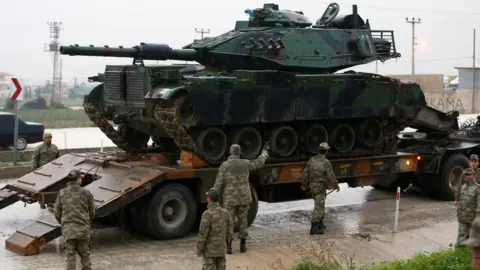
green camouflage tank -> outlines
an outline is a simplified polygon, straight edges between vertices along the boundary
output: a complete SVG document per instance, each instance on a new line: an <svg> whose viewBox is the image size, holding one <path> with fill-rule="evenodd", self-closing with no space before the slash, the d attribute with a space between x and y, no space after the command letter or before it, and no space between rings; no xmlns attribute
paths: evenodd
<svg viewBox="0 0 480 270"><path fill-rule="evenodd" d="M338 17L339 5L332 3L314 25L301 11L280 10L276 4L265 4L263 8L244 11L250 18L245 21L237 21L234 29L218 36L197 40L179 50L164 44L142 44L133 48L81 46L75 45L60 47L61 54L72 55L133 58L133 65L108 65L104 73L92 78L92 91L85 98L84 108L88 116L119 147L129 152L190 150L212 164L218 164L226 159L229 144L236 143L241 144L244 158L254 158L258 155L264 142L270 141L272 159L278 161L304 160L317 153L319 142L327 141L331 147L331 155L342 156L369 155L396 151L397 133L406 127L431 128L448 131L456 119L444 116L445 127L419 121L418 114L433 113L438 116L439 112L427 106L425 96L417 83L408 83L375 74L339 71L359 65L401 57L395 47L393 30L371 30L368 20L364 21L357 13L357 6L353 4L353 13ZM146 66L142 60L172 60L195 61L201 65L180 65ZM107 121L112 121L119 126L116 131ZM154 142L154 147L147 146L150 139Z"/></svg>

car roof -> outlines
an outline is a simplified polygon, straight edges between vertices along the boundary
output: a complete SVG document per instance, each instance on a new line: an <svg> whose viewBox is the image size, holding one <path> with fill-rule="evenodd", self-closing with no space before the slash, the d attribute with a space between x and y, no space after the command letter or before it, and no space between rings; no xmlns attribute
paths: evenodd
<svg viewBox="0 0 480 270"><path fill-rule="evenodd" d="M15 115L13 113L7 112L0 112L0 115Z"/></svg>

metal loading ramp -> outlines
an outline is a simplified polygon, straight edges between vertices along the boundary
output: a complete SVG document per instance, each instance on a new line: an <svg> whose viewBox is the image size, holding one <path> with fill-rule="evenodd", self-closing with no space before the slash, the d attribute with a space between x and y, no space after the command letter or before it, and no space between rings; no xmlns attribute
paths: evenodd
<svg viewBox="0 0 480 270"><path fill-rule="evenodd" d="M113 157L104 155L90 156L83 155L83 160L79 162L71 163L66 163L56 166L62 166L61 171L68 173L71 169L78 169L84 174L88 174L93 176L94 181L84 187L93 194L96 209L96 218L104 217L120 209L135 200L151 191L152 187L161 182L165 179L166 173L160 170L124 163L119 163L111 158ZM35 255L39 253L40 248L61 235L61 229L53 214L49 214L41 219L35 221L29 225L17 231L4 241L6 249L21 255ZM69 154L61 157L70 156L82 156L77 154Z"/></svg>

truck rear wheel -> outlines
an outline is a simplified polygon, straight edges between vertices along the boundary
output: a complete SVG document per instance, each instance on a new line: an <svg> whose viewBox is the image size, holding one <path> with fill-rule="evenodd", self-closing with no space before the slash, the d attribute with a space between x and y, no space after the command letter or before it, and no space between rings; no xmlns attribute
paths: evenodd
<svg viewBox="0 0 480 270"><path fill-rule="evenodd" d="M197 205L194 197L191 191L186 186L179 184L169 184L158 189L152 196L145 209L147 223L146 226L148 226L153 238L158 239L172 239L186 236L193 228L197 215Z"/></svg>
<svg viewBox="0 0 480 270"><path fill-rule="evenodd" d="M442 200L447 200L451 201L455 199L454 198L456 186L460 181L463 170L469 167L469 161L465 155L461 154L455 154L448 158L448 159L442 167L441 172L440 179L436 179L436 181L431 181L434 185L434 193L436 198Z"/></svg>

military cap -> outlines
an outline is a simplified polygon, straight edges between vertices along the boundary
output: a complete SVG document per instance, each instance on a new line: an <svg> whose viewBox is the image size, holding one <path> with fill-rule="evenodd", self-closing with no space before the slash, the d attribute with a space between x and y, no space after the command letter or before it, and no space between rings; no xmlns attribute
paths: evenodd
<svg viewBox="0 0 480 270"><path fill-rule="evenodd" d="M476 154L471 154L470 156L470 160L474 160L478 161L479 160L479 156Z"/></svg>
<svg viewBox="0 0 480 270"><path fill-rule="evenodd" d="M43 135L43 139L52 138L52 134L48 132L45 132Z"/></svg>
<svg viewBox="0 0 480 270"><path fill-rule="evenodd" d="M213 201L218 201L220 199L220 195L219 191L215 188L211 188L208 192L207 190L206 196L210 197Z"/></svg>
<svg viewBox="0 0 480 270"><path fill-rule="evenodd" d="M81 177L81 172L78 170L74 170L76 169L72 170L69 173L69 177L73 179L78 179L76 178Z"/></svg>
<svg viewBox="0 0 480 270"><path fill-rule="evenodd" d="M468 168L464 170L463 173L464 174L475 174L475 172L473 168Z"/></svg>
<svg viewBox="0 0 480 270"><path fill-rule="evenodd" d="M319 149L327 150L330 149L329 145L325 142L322 142L321 144L320 142Z"/></svg>
<svg viewBox="0 0 480 270"><path fill-rule="evenodd" d="M460 245L457 246L461 247L468 246L476 248L476 247L480 247L480 219L478 216L472 223L471 228L470 235L468 239L458 244Z"/></svg>
<svg viewBox="0 0 480 270"><path fill-rule="evenodd" d="M238 155L241 153L241 146L238 144L232 144L230 147L230 153Z"/></svg>

